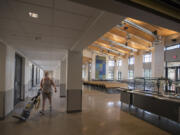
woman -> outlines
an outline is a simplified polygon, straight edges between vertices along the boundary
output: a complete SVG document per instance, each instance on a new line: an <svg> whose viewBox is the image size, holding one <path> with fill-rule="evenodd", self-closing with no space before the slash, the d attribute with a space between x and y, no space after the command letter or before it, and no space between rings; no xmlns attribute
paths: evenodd
<svg viewBox="0 0 180 135"><path fill-rule="evenodd" d="M42 107L42 111L39 112L42 114L44 114L45 104L46 99L48 98L50 106L50 111L52 111L52 85L54 87L55 91L56 92L57 92L56 87L54 83L49 77L49 73L47 72L45 72L45 76L41 81L40 87L42 91L42 96L43 100Z"/></svg>

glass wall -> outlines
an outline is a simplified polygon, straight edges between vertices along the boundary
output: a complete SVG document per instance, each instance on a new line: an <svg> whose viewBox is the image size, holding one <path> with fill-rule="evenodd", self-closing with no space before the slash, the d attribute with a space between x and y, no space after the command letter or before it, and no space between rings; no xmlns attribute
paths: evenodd
<svg viewBox="0 0 180 135"><path fill-rule="evenodd" d="M144 69L144 77L146 78L150 78L152 75L152 70L150 69Z"/></svg>
<svg viewBox="0 0 180 135"><path fill-rule="evenodd" d="M121 80L122 78L122 74L119 70L118 72L118 80Z"/></svg>
<svg viewBox="0 0 180 135"><path fill-rule="evenodd" d="M128 70L128 79L133 79L134 77L134 70Z"/></svg>

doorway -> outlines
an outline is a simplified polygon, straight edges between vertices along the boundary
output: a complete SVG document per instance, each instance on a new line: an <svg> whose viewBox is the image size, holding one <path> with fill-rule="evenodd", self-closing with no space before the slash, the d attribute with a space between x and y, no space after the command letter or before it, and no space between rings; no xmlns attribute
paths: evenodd
<svg viewBox="0 0 180 135"><path fill-rule="evenodd" d="M15 55L15 73L14 88L14 105L15 105L20 102L21 98L21 94L22 86L21 88L22 84L22 63L23 59L20 55L16 54Z"/></svg>

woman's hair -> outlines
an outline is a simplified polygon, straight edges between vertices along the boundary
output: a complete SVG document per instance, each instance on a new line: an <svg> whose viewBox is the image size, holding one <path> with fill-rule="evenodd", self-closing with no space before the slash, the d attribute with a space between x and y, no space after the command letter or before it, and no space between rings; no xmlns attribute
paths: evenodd
<svg viewBox="0 0 180 135"><path fill-rule="evenodd" d="M45 74L44 75L47 77L49 74L47 71L43 73Z"/></svg>

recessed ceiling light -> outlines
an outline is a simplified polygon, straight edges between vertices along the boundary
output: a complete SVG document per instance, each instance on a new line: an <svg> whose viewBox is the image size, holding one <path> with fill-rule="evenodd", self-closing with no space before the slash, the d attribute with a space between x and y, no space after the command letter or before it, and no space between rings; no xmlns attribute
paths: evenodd
<svg viewBox="0 0 180 135"><path fill-rule="evenodd" d="M39 18L39 15L37 13L29 12L29 16L33 18Z"/></svg>

